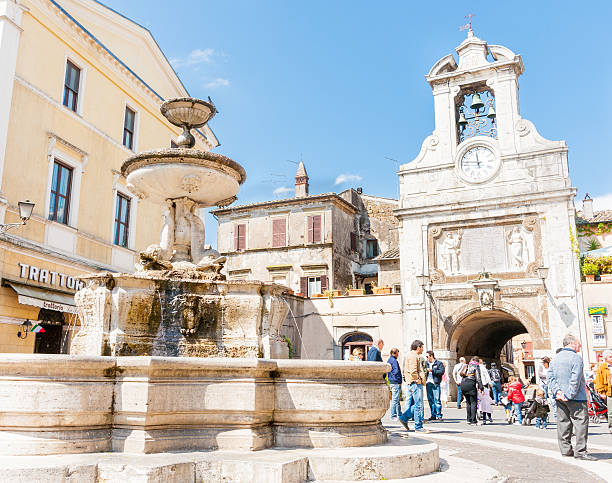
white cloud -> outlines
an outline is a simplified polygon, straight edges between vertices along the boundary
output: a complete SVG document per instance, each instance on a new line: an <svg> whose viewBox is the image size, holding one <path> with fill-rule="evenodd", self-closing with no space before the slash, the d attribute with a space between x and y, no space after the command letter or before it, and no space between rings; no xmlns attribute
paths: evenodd
<svg viewBox="0 0 612 483"><path fill-rule="evenodd" d="M336 179L334 185L338 185L349 182L358 182L362 180L362 178L360 175L352 174L346 174L344 173L339 175Z"/></svg>
<svg viewBox="0 0 612 483"><path fill-rule="evenodd" d="M608 210L612 209L612 193L608 193L603 195L593 197L593 208L595 211Z"/></svg>
<svg viewBox="0 0 612 483"><path fill-rule="evenodd" d="M273 193L276 196L284 196L294 191L293 188L283 187L279 187L274 190Z"/></svg>
<svg viewBox="0 0 612 483"><path fill-rule="evenodd" d="M206 88L210 88L225 87L230 85L230 81L227 79L222 78L218 77L208 82L203 86Z"/></svg>
<svg viewBox="0 0 612 483"><path fill-rule="evenodd" d="M171 64L176 68L184 66L191 66L204 63L210 63L212 59L216 54L213 48L207 48L205 49L195 49L190 52L186 58L175 58L170 60Z"/></svg>

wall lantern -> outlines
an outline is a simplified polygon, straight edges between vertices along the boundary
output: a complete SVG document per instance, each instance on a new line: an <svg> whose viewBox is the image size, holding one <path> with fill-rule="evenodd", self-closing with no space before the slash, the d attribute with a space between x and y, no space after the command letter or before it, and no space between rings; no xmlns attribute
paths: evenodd
<svg viewBox="0 0 612 483"><path fill-rule="evenodd" d="M17 335L20 339L25 339L30 331L32 327L32 323L27 318L19 327Z"/></svg>
<svg viewBox="0 0 612 483"><path fill-rule="evenodd" d="M551 270L547 267L540 267L536 269L538 276L542 281L545 281L549 273L549 270Z"/></svg>
<svg viewBox="0 0 612 483"><path fill-rule="evenodd" d="M4 232L16 226L25 225L30 218L32 214L35 203L28 200L23 201L19 201L18 204L19 211L19 215L22 221L17 223L0 224L0 232Z"/></svg>

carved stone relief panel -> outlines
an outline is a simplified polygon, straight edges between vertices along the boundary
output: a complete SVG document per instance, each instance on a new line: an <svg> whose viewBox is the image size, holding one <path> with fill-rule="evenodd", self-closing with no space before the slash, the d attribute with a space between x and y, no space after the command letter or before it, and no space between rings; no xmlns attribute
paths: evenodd
<svg viewBox="0 0 612 483"><path fill-rule="evenodd" d="M434 226L429 229L430 274L434 283L453 282L467 280L472 276L484 271L496 274L507 274L501 278L517 278L517 276L533 275L535 268L541 265L541 255L539 221L534 215L522 218L513 217L509 219L469 222L461 226Z"/></svg>

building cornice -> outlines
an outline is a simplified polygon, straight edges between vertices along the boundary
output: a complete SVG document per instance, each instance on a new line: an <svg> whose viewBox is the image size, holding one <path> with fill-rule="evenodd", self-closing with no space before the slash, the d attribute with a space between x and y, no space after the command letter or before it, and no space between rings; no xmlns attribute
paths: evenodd
<svg viewBox="0 0 612 483"><path fill-rule="evenodd" d="M210 212L217 217L238 213L242 213L263 208L272 207L303 205L319 202L331 202L339 205L353 213L358 211L356 207L333 192L332 194L312 195L306 197L267 201L221 209L213 210Z"/></svg>

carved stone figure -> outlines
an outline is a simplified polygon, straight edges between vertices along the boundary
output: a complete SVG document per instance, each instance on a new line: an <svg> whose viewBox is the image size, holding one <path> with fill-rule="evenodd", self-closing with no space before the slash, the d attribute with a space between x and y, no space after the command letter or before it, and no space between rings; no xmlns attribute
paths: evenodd
<svg viewBox="0 0 612 483"><path fill-rule="evenodd" d="M163 250L159 245L151 245L145 250L139 253L139 261L136 267L138 271L151 270L172 270L172 264L168 261L164 259Z"/></svg>
<svg viewBox="0 0 612 483"><path fill-rule="evenodd" d="M199 327L201 318L200 307L201 302L199 297L195 296L188 296L184 297L177 297L178 300L175 300L175 304L179 306L182 313L182 319L183 323L180 329L181 334L186 336L193 335L196 333Z"/></svg>
<svg viewBox="0 0 612 483"><path fill-rule="evenodd" d="M528 260L528 251L527 242L521 231L520 227L516 226L508 233L507 238L510 260L511 267L515 269L522 269Z"/></svg>
<svg viewBox="0 0 612 483"><path fill-rule="evenodd" d="M442 267L446 274L451 274L459 273L460 269L459 264L459 257L461 250L460 250L462 238L462 229L458 230L456 235L451 232L447 232L445 237L440 244Z"/></svg>

